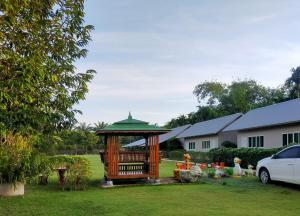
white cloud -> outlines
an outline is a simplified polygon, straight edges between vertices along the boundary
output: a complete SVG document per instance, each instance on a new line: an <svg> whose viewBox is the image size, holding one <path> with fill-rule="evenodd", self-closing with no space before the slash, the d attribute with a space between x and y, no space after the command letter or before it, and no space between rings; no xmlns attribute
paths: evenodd
<svg viewBox="0 0 300 216"><path fill-rule="evenodd" d="M290 68L299 65L300 54L299 29L297 25L296 9L298 4L293 5L280 1L253 1L245 3L235 1L217 2L192 1L184 3L180 1L150 2L145 6L134 1L127 1L122 5L114 4L107 1L102 8L99 19L109 21L96 23L96 32L92 34L93 40L89 47L90 52L87 59L78 63L78 70L84 70L90 68L96 69L98 74L90 85L90 91L85 102L80 103L79 107L84 111L84 115L79 117L81 121L94 122L98 120L112 122L126 117L128 111L135 113L142 119L161 124L180 114L194 111L197 104L192 92L195 85L206 80L215 80L227 82L240 78L254 79L263 84L274 87L282 84L289 75ZM105 10L105 6L110 9Z"/></svg>

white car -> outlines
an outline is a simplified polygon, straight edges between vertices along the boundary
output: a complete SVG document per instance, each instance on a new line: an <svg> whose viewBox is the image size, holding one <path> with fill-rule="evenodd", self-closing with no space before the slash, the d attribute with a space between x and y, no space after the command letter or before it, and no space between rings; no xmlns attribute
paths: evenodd
<svg viewBox="0 0 300 216"><path fill-rule="evenodd" d="M256 170L256 174L259 178L262 183L266 184L273 180L276 181L281 181L296 184L300 184L300 145L296 145L286 148L270 157L262 159L258 162Z"/></svg>

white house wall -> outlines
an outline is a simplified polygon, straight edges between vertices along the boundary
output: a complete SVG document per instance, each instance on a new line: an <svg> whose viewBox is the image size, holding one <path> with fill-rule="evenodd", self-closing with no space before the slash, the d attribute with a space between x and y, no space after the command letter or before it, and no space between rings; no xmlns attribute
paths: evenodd
<svg viewBox="0 0 300 216"><path fill-rule="evenodd" d="M222 143L226 141L229 141L233 143L237 144L237 132L235 131L231 131L233 132L220 132L218 135L219 146L221 146Z"/></svg>
<svg viewBox="0 0 300 216"><path fill-rule="evenodd" d="M218 142L218 136L211 136L209 137L204 137L186 138L184 140L184 149L187 151L199 151L206 152L213 148L217 148L219 147ZM202 141L210 141L210 149L202 149ZM191 142L195 142L195 148L194 150L190 150L189 147L189 143Z"/></svg>
<svg viewBox="0 0 300 216"><path fill-rule="evenodd" d="M279 126L275 128L261 129L259 129L251 131L243 132L239 132L237 136L237 143L239 148L242 147L248 147L248 137L259 136L264 136L264 148L278 148L283 146L283 140L282 135L286 133L291 133L300 132L300 125L296 125L298 126Z"/></svg>

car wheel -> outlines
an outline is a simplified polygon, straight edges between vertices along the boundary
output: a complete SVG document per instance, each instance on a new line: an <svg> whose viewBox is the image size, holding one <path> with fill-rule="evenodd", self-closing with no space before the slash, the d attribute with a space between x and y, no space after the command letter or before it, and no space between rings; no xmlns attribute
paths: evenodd
<svg viewBox="0 0 300 216"><path fill-rule="evenodd" d="M264 184L265 184L269 183L271 179L270 180L270 175L267 169L266 168L262 168L260 171L259 176L260 181Z"/></svg>

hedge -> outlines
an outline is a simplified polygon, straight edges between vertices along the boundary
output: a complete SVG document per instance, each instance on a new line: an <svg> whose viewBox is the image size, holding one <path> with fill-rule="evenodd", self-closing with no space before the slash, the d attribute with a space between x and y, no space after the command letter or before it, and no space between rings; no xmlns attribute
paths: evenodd
<svg viewBox="0 0 300 216"><path fill-rule="evenodd" d="M249 164L256 166L258 161L266 157L268 157L274 154L280 150L282 150L278 148L274 149L248 148L220 148L216 149L213 149L208 152L195 152L193 151L189 152L182 150L172 151L168 152L168 158L172 160L176 160L183 161L183 153L189 153L191 157L192 162L200 163L223 162L225 163L225 167L226 166L234 167L234 157L238 157L242 160L241 165L242 168L247 168Z"/></svg>
<svg viewBox="0 0 300 216"><path fill-rule="evenodd" d="M189 151L189 152L182 150L175 150L177 151L172 151L168 152L168 158L172 160L176 160L183 161L184 159L183 155L186 153L189 153L191 157L191 161L193 162L200 163L209 163L211 162L210 155L206 152L199 152Z"/></svg>
<svg viewBox="0 0 300 216"><path fill-rule="evenodd" d="M91 174L90 165L90 163L87 158L82 157L78 156L67 156L59 155L57 156L50 157L50 159L51 163L54 168L57 169L61 167L65 167L66 168L65 181L64 189L71 190L81 190L86 188L88 184L89 178Z"/></svg>
<svg viewBox="0 0 300 216"><path fill-rule="evenodd" d="M271 149L251 148L238 148L240 149L232 148L220 148L218 149L214 149L210 150L209 154L212 161L219 162L225 162L226 167L227 166L234 166L233 159L234 161L234 157L237 157L241 159L241 167L243 168L247 168L250 164L254 166L256 166L258 161L266 157L268 157L274 154L280 150L281 149Z"/></svg>

